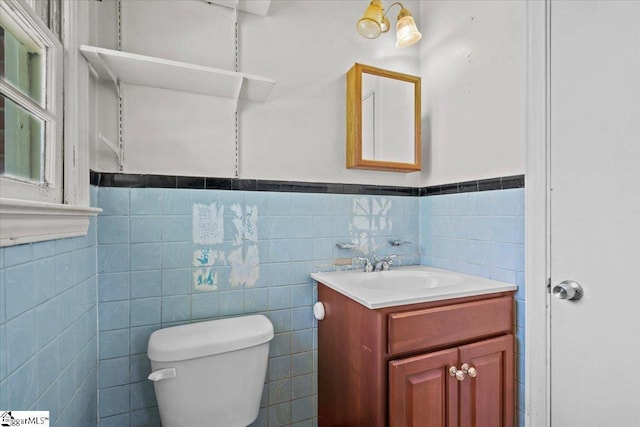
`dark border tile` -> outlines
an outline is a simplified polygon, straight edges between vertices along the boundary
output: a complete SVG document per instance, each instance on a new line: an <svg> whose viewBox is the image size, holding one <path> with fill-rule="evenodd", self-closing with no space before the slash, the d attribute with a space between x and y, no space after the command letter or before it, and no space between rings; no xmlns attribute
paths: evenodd
<svg viewBox="0 0 640 427"><path fill-rule="evenodd" d="M90 185L95 186L99 186L100 184L100 173L92 171L90 171Z"/></svg>
<svg viewBox="0 0 640 427"><path fill-rule="evenodd" d="M524 179L524 175L517 175L513 176L493 178L474 181L469 181L436 186L423 187L419 189L419 196L428 196L468 192L485 191L506 189L515 188L524 188L525 184Z"/></svg>
<svg viewBox="0 0 640 427"><path fill-rule="evenodd" d="M440 194L440 186L431 186L427 187L424 187L425 192L425 196L429 196L438 195Z"/></svg>
<svg viewBox="0 0 640 427"><path fill-rule="evenodd" d="M467 181L469 182L458 183L458 192L464 193L465 192L477 192L479 186L478 181Z"/></svg>
<svg viewBox="0 0 640 427"><path fill-rule="evenodd" d="M245 179L233 179L231 182L231 189L241 191L257 191L257 180Z"/></svg>
<svg viewBox="0 0 640 427"><path fill-rule="evenodd" d="M145 180L146 188L177 188L177 176L153 175L147 175Z"/></svg>
<svg viewBox="0 0 640 427"><path fill-rule="evenodd" d="M326 185L327 193L336 194L345 194L344 185L345 184L335 183L327 183Z"/></svg>
<svg viewBox="0 0 640 427"><path fill-rule="evenodd" d="M517 175L519 176L502 177L501 179L501 183L502 189L524 188L525 185L524 180L524 176L522 175Z"/></svg>
<svg viewBox="0 0 640 427"><path fill-rule="evenodd" d="M280 185L280 192L294 192L296 188L299 183L293 182L281 182Z"/></svg>
<svg viewBox="0 0 640 427"><path fill-rule="evenodd" d="M327 185L322 183L301 183L296 186L296 192L307 193L327 193Z"/></svg>
<svg viewBox="0 0 640 427"><path fill-rule="evenodd" d="M453 183L455 184L451 184L441 185L440 188L439 194L454 194L458 192L458 187L457 183Z"/></svg>
<svg viewBox="0 0 640 427"><path fill-rule="evenodd" d="M203 177L193 177L177 176L176 188L197 189L205 189L205 183L206 179Z"/></svg>
<svg viewBox="0 0 640 427"><path fill-rule="evenodd" d="M399 189L398 187L390 186L369 186L375 188L376 188L377 193L376 194L380 195L397 196L399 193Z"/></svg>
<svg viewBox="0 0 640 427"><path fill-rule="evenodd" d="M496 178L492 179L487 179L478 181L478 191L485 191L498 190L502 188L501 185L501 179L499 178Z"/></svg>
<svg viewBox="0 0 640 427"><path fill-rule="evenodd" d="M208 178L208 176L205 180L205 188L208 189L231 190L232 188L231 179L227 178Z"/></svg>
<svg viewBox="0 0 640 427"><path fill-rule="evenodd" d="M346 194L367 194L364 185L356 184L343 184L343 193ZM378 193L374 193L372 194L376 194Z"/></svg>
<svg viewBox="0 0 640 427"><path fill-rule="evenodd" d="M256 191L260 191L277 192L281 191L281 186L279 182L274 181L262 180L258 180L257 182L257 186Z"/></svg>
<svg viewBox="0 0 640 427"><path fill-rule="evenodd" d="M132 174L101 172L90 171L90 185L107 187L154 188L179 188L254 191L347 194L383 195L396 196L427 196L517 188L524 188L525 184L524 175L519 175L425 187L401 187L355 184L304 182L208 177L199 177Z"/></svg>
<svg viewBox="0 0 640 427"><path fill-rule="evenodd" d="M120 174L114 174L110 177L111 181L111 186L116 187L141 188L146 187L146 175Z"/></svg>

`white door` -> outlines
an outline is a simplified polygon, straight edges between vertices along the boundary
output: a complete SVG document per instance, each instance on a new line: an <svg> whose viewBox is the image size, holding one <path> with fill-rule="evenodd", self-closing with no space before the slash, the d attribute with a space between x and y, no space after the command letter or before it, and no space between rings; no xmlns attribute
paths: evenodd
<svg viewBox="0 0 640 427"><path fill-rule="evenodd" d="M578 302L551 297L551 418L553 427L640 427L640 1L551 1L551 91L550 156L551 215L551 287L565 280L574 280L582 286L585 295Z"/></svg>

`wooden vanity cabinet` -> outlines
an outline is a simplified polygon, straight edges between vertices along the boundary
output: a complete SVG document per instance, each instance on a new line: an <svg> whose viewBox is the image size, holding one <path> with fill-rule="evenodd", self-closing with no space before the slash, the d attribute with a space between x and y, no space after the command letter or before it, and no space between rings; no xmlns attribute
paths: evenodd
<svg viewBox="0 0 640 427"><path fill-rule="evenodd" d="M484 340L465 346L389 362L389 406L391 427L410 426L458 426L462 427L501 426L513 426L513 410L508 412L507 408L513 408L514 381L513 374L513 335L505 335L497 338ZM464 362L478 371L474 379L467 374L461 382L449 374L449 369L453 366L459 369Z"/></svg>
<svg viewBox="0 0 640 427"><path fill-rule="evenodd" d="M318 422L320 427L356 426L474 427L514 427L514 344L513 335L514 313L513 291L479 296L385 308L373 310L319 283L317 299L324 304L326 316L318 324ZM465 374L462 382L450 375L450 369L461 370L464 362L477 371L475 379Z"/></svg>

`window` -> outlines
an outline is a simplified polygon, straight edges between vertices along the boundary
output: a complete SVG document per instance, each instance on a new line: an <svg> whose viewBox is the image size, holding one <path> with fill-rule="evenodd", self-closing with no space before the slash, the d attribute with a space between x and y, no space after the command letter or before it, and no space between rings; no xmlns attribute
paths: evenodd
<svg viewBox="0 0 640 427"><path fill-rule="evenodd" d="M23 3L5 0L0 3L0 47L3 61L0 65L0 106L3 118L3 131L0 137L0 184L3 188L0 197L61 203L62 196L62 46L55 36L28 6Z"/></svg>
<svg viewBox="0 0 640 427"><path fill-rule="evenodd" d="M0 246L86 234L90 215L94 215L100 210L88 208L88 164L83 159L88 147L79 132L81 122L86 118L78 112L87 110L86 92L80 85L87 80L80 77L86 73L78 59L79 24L89 18L87 2L65 2L62 9L60 0L30 2L64 37L61 42L25 0L0 0L0 184ZM63 41L67 55L63 65ZM63 87L66 99L63 105ZM63 187L63 161L65 182Z"/></svg>

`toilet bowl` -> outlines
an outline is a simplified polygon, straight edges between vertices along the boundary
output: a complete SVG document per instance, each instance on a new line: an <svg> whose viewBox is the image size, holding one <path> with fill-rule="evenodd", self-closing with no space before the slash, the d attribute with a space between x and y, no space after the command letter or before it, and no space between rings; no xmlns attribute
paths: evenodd
<svg viewBox="0 0 640 427"><path fill-rule="evenodd" d="M161 419L163 427L191 426L196 427L246 427L257 418L266 372L270 341L273 337L273 325L264 315L253 315L195 323L162 329L151 334L148 345L148 356L151 361L152 372L148 378L153 381Z"/></svg>

